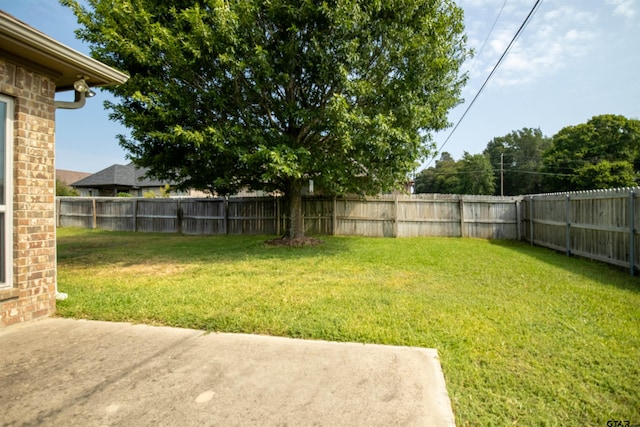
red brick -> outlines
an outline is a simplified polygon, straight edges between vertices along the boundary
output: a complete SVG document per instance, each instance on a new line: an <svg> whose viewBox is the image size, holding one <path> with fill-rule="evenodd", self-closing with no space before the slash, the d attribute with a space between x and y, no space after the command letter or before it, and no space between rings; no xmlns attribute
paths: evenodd
<svg viewBox="0 0 640 427"><path fill-rule="evenodd" d="M17 299L0 303L0 327L49 315L55 313L55 212L54 207L55 169L54 156L55 144L55 109L54 105L55 85L50 77L41 75L34 71L0 57L0 91L15 97L14 148L14 265L13 286L19 290Z"/></svg>

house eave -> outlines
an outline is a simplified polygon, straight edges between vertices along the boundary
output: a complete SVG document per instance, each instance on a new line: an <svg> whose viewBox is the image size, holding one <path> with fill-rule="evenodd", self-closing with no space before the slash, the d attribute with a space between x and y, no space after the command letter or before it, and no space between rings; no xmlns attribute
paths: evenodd
<svg viewBox="0 0 640 427"><path fill-rule="evenodd" d="M112 85L125 83L129 78L126 74L83 54L63 44L33 28L12 16L0 10L0 54L5 53L10 57L17 57L45 68L51 70L56 77L56 92L72 90L74 82L81 76L88 77L87 82L91 87Z"/></svg>

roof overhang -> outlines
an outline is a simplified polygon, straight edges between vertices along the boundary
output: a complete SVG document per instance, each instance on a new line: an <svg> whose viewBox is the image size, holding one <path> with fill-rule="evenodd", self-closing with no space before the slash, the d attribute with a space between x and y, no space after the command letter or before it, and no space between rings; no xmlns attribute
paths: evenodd
<svg viewBox="0 0 640 427"><path fill-rule="evenodd" d="M91 87L112 85L125 83L129 76L119 71L81 53L63 44L6 13L0 10L0 55L18 59L35 65L39 68L49 70L52 76L56 78L56 92L73 90L73 84L80 76L84 76Z"/></svg>

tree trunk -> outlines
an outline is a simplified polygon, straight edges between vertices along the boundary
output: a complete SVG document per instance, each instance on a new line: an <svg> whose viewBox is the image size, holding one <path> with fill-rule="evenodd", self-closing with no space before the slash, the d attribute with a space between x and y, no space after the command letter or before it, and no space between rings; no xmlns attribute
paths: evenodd
<svg viewBox="0 0 640 427"><path fill-rule="evenodd" d="M302 212L302 203L301 198L302 180L298 179L292 179L288 184L285 193L286 219L285 235L282 237L293 239L302 239L305 237L304 230Z"/></svg>

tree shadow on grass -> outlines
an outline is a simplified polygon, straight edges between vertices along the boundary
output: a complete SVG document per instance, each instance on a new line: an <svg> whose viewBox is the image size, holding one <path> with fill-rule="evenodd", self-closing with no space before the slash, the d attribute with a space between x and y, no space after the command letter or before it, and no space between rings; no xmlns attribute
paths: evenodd
<svg viewBox="0 0 640 427"><path fill-rule="evenodd" d="M602 262L575 256L567 256L564 253L547 248L538 246L533 246L525 242L506 240L490 240L490 243L519 253L570 272L573 274L596 280L604 285L611 286L615 286L621 289L628 290L636 293L640 293L640 273L636 272L636 276L631 276L628 268L624 268Z"/></svg>

